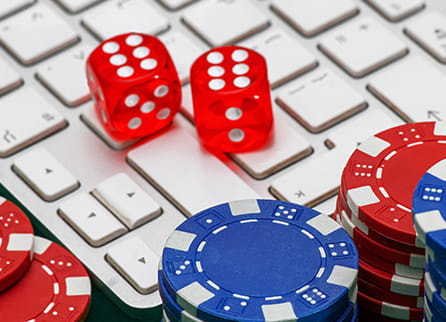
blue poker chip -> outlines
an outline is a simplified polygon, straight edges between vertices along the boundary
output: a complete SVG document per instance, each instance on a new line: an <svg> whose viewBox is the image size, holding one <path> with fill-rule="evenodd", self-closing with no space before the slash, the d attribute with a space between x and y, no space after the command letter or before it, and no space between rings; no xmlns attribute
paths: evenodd
<svg viewBox="0 0 446 322"><path fill-rule="evenodd" d="M437 163L428 170L419 181L414 191L412 208L414 225L417 232L422 241L436 253L442 254L446 254L446 159Z"/></svg>
<svg viewBox="0 0 446 322"><path fill-rule="evenodd" d="M176 302L174 298L168 292L165 284L163 276L162 271L158 271L158 278L159 292L163 302L164 307L169 316L169 319L175 321L186 321L190 322L194 321L199 322L202 321L182 309Z"/></svg>
<svg viewBox="0 0 446 322"><path fill-rule="evenodd" d="M444 317L446 322L446 289L435 279L439 277L438 272L435 267L431 264L426 265L425 272L425 296L428 300L430 304L431 309L433 309L439 314Z"/></svg>
<svg viewBox="0 0 446 322"><path fill-rule="evenodd" d="M275 200L242 200L223 204L203 211L185 221L170 236L163 251L162 264L163 275L167 291L181 307L194 316L206 321L297 321L334 320L342 314L348 305L350 296L355 289L358 270L358 257L356 248L345 230L328 216L302 206Z"/></svg>
<svg viewBox="0 0 446 322"><path fill-rule="evenodd" d="M358 317L359 309L358 304L356 304L354 309L352 317L350 321L353 322L354 322L358 321Z"/></svg>
<svg viewBox="0 0 446 322"><path fill-rule="evenodd" d="M434 252L430 247L426 247L426 255L431 261L435 263L435 264L442 272L446 272L446 252L445 254L441 254L437 252Z"/></svg>

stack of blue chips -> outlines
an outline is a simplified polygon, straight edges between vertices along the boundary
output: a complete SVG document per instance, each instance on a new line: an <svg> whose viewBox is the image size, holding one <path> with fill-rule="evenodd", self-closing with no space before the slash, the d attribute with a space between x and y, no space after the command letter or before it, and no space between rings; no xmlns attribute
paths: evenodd
<svg viewBox="0 0 446 322"><path fill-rule="evenodd" d="M413 203L413 216L415 228L419 236L426 246L425 287L425 307L424 316L426 321L446 321L446 158L433 166L420 180L414 192Z"/></svg>
<svg viewBox="0 0 446 322"><path fill-rule="evenodd" d="M170 236L164 248L159 273L159 290L163 301L164 319L172 321L357 321L356 303L358 259L357 250L351 238L334 220L309 208L277 200L242 200L223 204L204 210L185 221Z"/></svg>

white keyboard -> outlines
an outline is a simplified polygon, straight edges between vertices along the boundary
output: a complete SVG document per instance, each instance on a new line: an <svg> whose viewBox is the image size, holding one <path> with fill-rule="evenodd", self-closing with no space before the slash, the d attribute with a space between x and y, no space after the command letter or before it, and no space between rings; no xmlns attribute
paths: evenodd
<svg viewBox="0 0 446 322"><path fill-rule="evenodd" d="M167 237L185 218L206 207L232 199L260 197L282 199L314 207L328 214L334 210L335 196L343 166L349 154L359 142L378 131L405 122L446 119L446 3L441 0L114 0L0 0L0 183L26 206L44 227L74 253L97 279L97 283L128 315L148 318L161 303L156 284L158 260ZM85 61L92 49L101 41L113 35L132 31L151 33L159 36L171 52L183 84L183 109L168 132L154 139L123 141L115 141L102 129L93 110L84 73ZM201 148L193 127L188 70L195 58L211 47L235 43L255 49L267 58L275 112L275 136L271 144L262 150L248 153L213 155Z"/></svg>

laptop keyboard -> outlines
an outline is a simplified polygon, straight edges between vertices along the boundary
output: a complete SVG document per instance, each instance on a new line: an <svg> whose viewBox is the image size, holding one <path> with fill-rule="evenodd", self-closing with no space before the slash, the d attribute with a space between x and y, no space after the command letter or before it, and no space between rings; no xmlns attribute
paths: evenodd
<svg viewBox="0 0 446 322"><path fill-rule="evenodd" d="M310 1L278 0L1 0L0 7L0 178L3 185L29 209L41 225L69 248L87 267L107 294L128 313L140 316L161 303L157 290L157 264L165 241L173 229L187 217L204 208L233 199L254 198L277 198L314 207L326 213L333 212L342 169L352 149L366 137L383 129L405 122L444 119L445 115L446 6L441 0L314 0ZM183 109L168 132L145 140L116 141L102 129L90 100L84 69L87 56L99 42L114 35L131 31L150 33L159 36L171 53L183 84ZM240 154L211 154L200 147L194 128L188 70L195 58L210 47L235 43L257 50L267 58L275 113L274 140L263 150Z"/></svg>

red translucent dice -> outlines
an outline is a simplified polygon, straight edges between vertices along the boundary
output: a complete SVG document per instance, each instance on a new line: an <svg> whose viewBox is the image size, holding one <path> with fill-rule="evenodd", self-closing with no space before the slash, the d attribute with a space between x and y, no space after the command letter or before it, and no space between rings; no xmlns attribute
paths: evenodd
<svg viewBox="0 0 446 322"><path fill-rule="evenodd" d="M273 117L269 83L267 75L267 68L265 59L255 51L246 48L234 46L228 46L213 49L204 54L197 59L191 68L190 80L193 100L195 124L199 136L203 143L213 149L228 152L241 152L259 148L268 141L273 125Z"/></svg>
<svg viewBox="0 0 446 322"><path fill-rule="evenodd" d="M128 139L146 136L156 132L170 124L175 114L179 111L181 102L181 86L175 66L165 46L156 38L149 35L134 33L130 33L117 36L103 42L92 52L87 62L87 73L88 83L95 102L95 106L98 116L106 130L116 139Z"/></svg>

